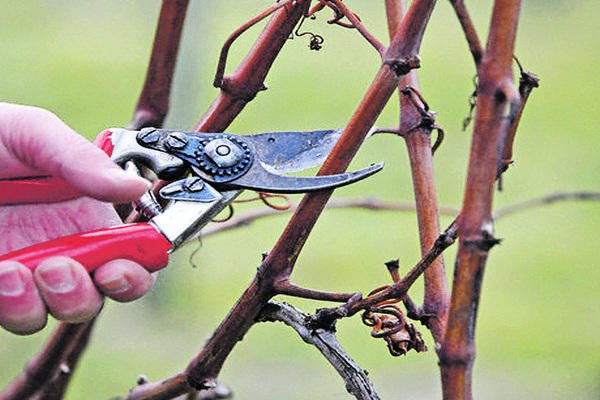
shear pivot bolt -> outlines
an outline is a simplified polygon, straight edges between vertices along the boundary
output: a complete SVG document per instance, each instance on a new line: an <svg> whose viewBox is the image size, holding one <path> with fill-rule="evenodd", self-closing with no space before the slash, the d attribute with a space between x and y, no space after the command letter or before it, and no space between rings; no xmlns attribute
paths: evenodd
<svg viewBox="0 0 600 400"><path fill-rule="evenodd" d="M188 140L188 138L186 134L182 132L173 132L168 136L165 143L166 143L167 147L171 148L172 149L182 149L187 144Z"/></svg>
<svg viewBox="0 0 600 400"><path fill-rule="evenodd" d="M230 147L226 145L221 145L216 148L216 153L221 156L225 156L229 154L231 151Z"/></svg>
<svg viewBox="0 0 600 400"><path fill-rule="evenodd" d="M217 167L222 169L231 167L237 164L241 160L243 159L244 154L242 149L233 141L227 138L217 138L206 144L204 149L207 156Z"/></svg>

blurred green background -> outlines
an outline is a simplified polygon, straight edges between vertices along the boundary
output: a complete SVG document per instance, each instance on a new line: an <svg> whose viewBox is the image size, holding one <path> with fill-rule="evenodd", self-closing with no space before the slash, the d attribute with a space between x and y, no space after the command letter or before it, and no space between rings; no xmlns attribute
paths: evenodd
<svg viewBox="0 0 600 400"><path fill-rule="evenodd" d="M490 253L478 323L474 392L479 399L600 399L600 267L597 237L600 232L600 204L574 202L547 206L499 219L495 232L505 241ZM106 127L127 125L142 84L160 4L156 1L2 1L0 8L0 100L49 108L89 139ZM176 255L150 295L133 304L107 304L67 397L71 399L103 399L125 394L141 373L156 381L183 369L250 281L263 251L270 249L289 218L285 215L258 222L243 229L205 239L190 268L189 255L198 246L192 245ZM515 152L516 163L506 175L504 191L495 196L496 207L554 192L600 189L600 136L598 131L600 38L597 17L600 3L590 1L566 2L540 0L523 2L516 52L525 68L541 76L541 87L533 92L519 131ZM322 51L310 52L306 36L289 41L267 79L269 90L259 94L230 128L230 132L245 133L280 130L344 127L378 68L378 57L355 32L326 25L327 11L302 27L326 38ZM405 271L419 259L415 214L332 209L323 215L300 258L294 278L299 283L321 289L365 292L390 280L382 263L398 256ZM447 136L435 159L440 203L458 207L462 199L470 134L459 129L466 114L474 70L465 42L449 2L439 1L422 45L421 87ZM316 352L301 342L289 328L270 323L254 327L235 350L222 371L221 380L232 388L237 399L349 398L340 379ZM168 127L191 128L218 92L210 86L219 50L228 33L271 3L267 1L192 1L183 39ZM368 329L356 318L339 323L339 340L369 373L383 399L441 398L439 379L431 338L425 333L430 352L398 358L389 357L383 343L369 337ZM406 151L401 139L387 135L371 139L363 148L351 169L384 159L386 170L367 181L339 191L336 196L374 196L386 200L413 201ZM0 387L12 379L49 334L50 329L26 338L0 332ZM351 0L346 2L381 40L387 40L383 2ZM468 4L483 39L489 19L490 2ZM258 31L256 27L235 44L229 62L230 72L246 52ZM379 126L394 126L398 117L397 99L393 99L379 120ZM324 305L291 299L292 303L310 312ZM455 252L451 248L445 256L450 276ZM452 217L444 217L441 225L446 226Z"/></svg>

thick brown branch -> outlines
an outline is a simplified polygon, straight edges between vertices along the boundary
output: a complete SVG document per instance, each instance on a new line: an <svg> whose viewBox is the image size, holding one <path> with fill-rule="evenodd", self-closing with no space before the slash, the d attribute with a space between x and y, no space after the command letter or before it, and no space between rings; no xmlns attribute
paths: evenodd
<svg viewBox="0 0 600 400"><path fill-rule="evenodd" d="M420 237L422 255L433 245L440 230L439 225L439 210L437 198L433 165L433 153L431 147L431 130L425 127L420 128L404 135L410 160ZM425 273L425 288L423 308L426 314L436 314L437 318L431 319L432 323L428 326L437 342L441 342L445 329L450 298L443 257L441 255ZM410 109L405 101L403 102L402 120ZM406 125L401 123L401 129Z"/></svg>
<svg viewBox="0 0 600 400"><path fill-rule="evenodd" d="M60 374L60 368L63 361L68 355L72 345L77 343L89 330L94 321L82 324L74 324L60 323L55 330L40 352L30 359L22 373L8 386L0 393L0 400L20 400L28 398L46 385L56 374Z"/></svg>
<svg viewBox="0 0 600 400"><path fill-rule="evenodd" d="M92 323L87 323L83 325L85 329L78 335L77 339L68 344L68 349L53 376L43 388L38 393L32 400L58 400L62 399L67 389L75 369L89 342L94 324Z"/></svg>
<svg viewBox="0 0 600 400"><path fill-rule="evenodd" d="M493 237L493 229L491 213L493 190L500 150L507 125L505 119L506 111L512 96L509 88L512 76L511 64L519 12L520 2L513 0L496 0L491 21L487 47L478 72L479 82L477 106L464 201L459 223L460 242L457 257L448 323L444 340L439 353L444 399L471 399L472 369L475 353L474 341L476 320L482 279L489 250L497 242Z"/></svg>
<svg viewBox="0 0 600 400"><path fill-rule="evenodd" d="M196 388L203 389L216 378L225 360L233 348L253 324L258 312L274 293L271 287L262 285L260 273L242 295L202 350L189 364L186 371L190 384ZM265 27L251 51L238 68L227 80L234 87L247 93L255 93L263 87L263 80L279 52L301 17L307 11L310 1L299 0L275 12ZM223 89L197 125L196 131L217 132L224 130L245 106L249 100L248 96L241 96L229 90L232 86Z"/></svg>
<svg viewBox="0 0 600 400"><path fill-rule="evenodd" d="M344 172L380 113L396 88L399 81L410 68L406 63L399 69L391 65L402 60L411 60L415 58L421 41L422 35L435 2L431 0L418 0L412 3L411 11L405 20L392 45L386 54L384 62L368 91L353 115L342 136L319 171L319 175L329 175ZM332 191L319 191L305 196L280 239L262 266L263 270L275 270L277 275L289 275L299 253L315 223L331 195ZM408 68L406 72L402 73L402 68Z"/></svg>

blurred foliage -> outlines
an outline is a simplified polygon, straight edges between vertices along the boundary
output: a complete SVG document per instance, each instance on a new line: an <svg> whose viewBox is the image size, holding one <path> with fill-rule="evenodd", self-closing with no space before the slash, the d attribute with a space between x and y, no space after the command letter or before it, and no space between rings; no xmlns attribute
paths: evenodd
<svg viewBox="0 0 600 400"><path fill-rule="evenodd" d="M497 236L505 239L491 254L484 283L477 335L478 354L475 367L475 396L484 399L597 399L600 394L600 318L598 283L600 279L597 244L600 222L599 204L579 202L546 206L497 221ZM107 126L123 126L129 121L140 89L150 50L159 1L131 1L75 2L63 0L18 2L2 0L0 10L0 48L2 71L0 78L0 100L49 108L89 139ZM100 399L126 393L140 373L157 380L183 369L250 281L263 251L270 249L289 217L283 216L261 221L241 230L205 239L191 269L189 259L195 245L177 254L149 296L133 304L107 304L69 394L68 399ZM541 77L541 87L533 92L519 131L515 151L516 164L506 174L504 191L496 195L496 207L552 192L600 189L600 137L597 126L600 42L597 20L600 2L528 1L523 4L516 53L525 67ZM258 95L228 130L240 133L344 126L380 65L376 53L353 31L327 25L323 14L302 27L326 38L321 52L310 52L306 35L289 41L266 81L271 89ZM382 263L398 256L405 271L419 259L415 215L408 213L333 210L323 215L301 256L294 277L299 283L323 289L368 291L389 280ZM466 113L474 72L465 41L449 3L438 2L422 47L421 88L446 131L446 141L435 157L440 203L460 206L471 134L459 130ZM237 399L347 398L341 381L314 350L307 348L287 327L270 324L255 326L234 351L220 378L234 390ZM176 77L169 126L190 129L218 92L210 86L220 46L230 32L270 3L264 0L248 2L220 1L192 1ZM371 339L357 318L339 323L339 338L359 363L366 368L383 398L440 398L436 358L428 335L430 352L397 359L388 356L383 344ZM367 181L339 191L338 196L360 195L407 201L414 199L403 141L390 135L370 139L352 166L357 168L378 160L386 161L385 171ZM30 337L16 337L0 331L0 386L10 381L48 335L49 329ZM380 40L386 40L383 2L347 1ZM234 45L227 70L231 71L245 54L259 28L254 28ZM490 5L473 1L469 6L483 40L489 19ZM379 120L378 126L395 126L399 109L394 98ZM291 299L309 312L323 305ZM451 278L454 250L445 255Z"/></svg>

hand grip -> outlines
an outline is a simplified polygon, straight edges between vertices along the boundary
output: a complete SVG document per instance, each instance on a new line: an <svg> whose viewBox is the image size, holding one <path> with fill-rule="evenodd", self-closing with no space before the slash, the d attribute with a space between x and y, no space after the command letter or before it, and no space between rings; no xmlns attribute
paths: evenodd
<svg viewBox="0 0 600 400"><path fill-rule="evenodd" d="M164 268L168 262L168 252L172 246L165 237L161 234L149 223L132 224L96 230L55 239L12 252L0 257L0 261L11 260L17 261L25 265L33 271L43 259L54 256L64 256L69 257L79 262L90 272L109 261L117 259L127 259L138 263L151 272Z"/></svg>
<svg viewBox="0 0 600 400"><path fill-rule="evenodd" d="M0 180L0 205L21 204L50 203L68 200L82 196L80 192L68 183L60 178L56 177L33 177L28 178ZM94 144L110 156L114 148L111 139L112 132L109 130L105 130L98 135L94 141Z"/></svg>

